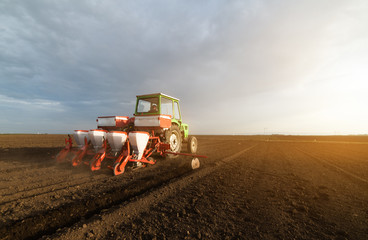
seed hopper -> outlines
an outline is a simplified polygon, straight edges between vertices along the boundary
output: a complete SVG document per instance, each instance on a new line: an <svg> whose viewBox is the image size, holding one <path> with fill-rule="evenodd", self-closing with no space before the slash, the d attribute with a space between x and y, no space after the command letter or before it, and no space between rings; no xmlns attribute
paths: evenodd
<svg viewBox="0 0 368 240"><path fill-rule="evenodd" d="M94 171L101 169L102 163L105 159L109 159L113 161L113 165L109 166L113 171L114 175L123 174L128 163L134 167L142 167L155 164L156 160L153 156L158 156L172 158L182 155L191 157L191 166L194 170L200 166L199 158L206 158L206 156L196 154L197 150L197 139L193 136L189 136L188 131L188 125L182 122L179 104L179 99L160 93L150 94L137 96L135 112L133 117L123 116L103 116L97 118L97 128L90 130L75 130L73 136L77 147L73 148L73 141L70 135L65 141L66 146L56 157L57 162L71 161L73 166L77 166L83 164L88 164L91 170ZM187 143L187 152L181 152L184 141Z"/></svg>

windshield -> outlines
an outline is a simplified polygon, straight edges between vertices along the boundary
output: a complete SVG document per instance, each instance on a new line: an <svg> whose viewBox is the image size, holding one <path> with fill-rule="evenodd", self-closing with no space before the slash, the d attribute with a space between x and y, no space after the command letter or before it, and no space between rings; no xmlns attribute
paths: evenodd
<svg viewBox="0 0 368 240"><path fill-rule="evenodd" d="M158 97L151 97L153 98L149 98L139 99L137 109L137 113L158 113L158 105L159 100Z"/></svg>

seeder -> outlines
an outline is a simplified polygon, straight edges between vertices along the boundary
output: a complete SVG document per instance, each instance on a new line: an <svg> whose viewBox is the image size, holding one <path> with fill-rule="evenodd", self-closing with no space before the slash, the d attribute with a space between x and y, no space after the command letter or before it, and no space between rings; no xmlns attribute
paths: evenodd
<svg viewBox="0 0 368 240"><path fill-rule="evenodd" d="M102 163L105 159L109 159L113 161L113 166L109 166L113 171L114 175L123 174L129 161L135 167L142 167L155 164L156 160L152 157L153 155L172 158L182 155L192 157L191 166L194 169L199 168L200 163L198 158L206 158L206 156L196 154L197 148L197 139L193 136L188 136L188 125L182 123L179 105L179 100L161 93L153 94L137 96L137 102L134 117L130 118L126 116L106 116L97 118L97 129L89 130L75 130L73 135L77 145L76 149L72 147L73 141L70 135L65 141L66 146L56 157L57 162L71 161L73 166L77 166L83 163L89 165L92 171L101 170ZM181 153L182 142L187 142L188 153Z"/></svg>

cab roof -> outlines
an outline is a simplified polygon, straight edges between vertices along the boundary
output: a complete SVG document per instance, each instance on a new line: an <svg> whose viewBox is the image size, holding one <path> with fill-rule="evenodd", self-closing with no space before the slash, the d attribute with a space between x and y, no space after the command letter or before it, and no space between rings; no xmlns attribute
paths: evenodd
<svg viewBox="0 0 368 240"><path fill-rule="evenodd" d="M159 95L167 97L175 100L180 101L179 99L168 95L163 93L153 93L151 94L138 95L135 97L139 97L154 96L159 96Z"/></svg>

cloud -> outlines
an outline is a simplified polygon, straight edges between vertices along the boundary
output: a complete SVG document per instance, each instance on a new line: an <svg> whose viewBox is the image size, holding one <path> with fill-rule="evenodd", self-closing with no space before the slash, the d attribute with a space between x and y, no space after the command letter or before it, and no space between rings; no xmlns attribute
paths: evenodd
<svg viewBox="0 0 368 240"><path fill-rule="evenodd" d="M10 97L4 95L0 95L0 106L7 107L14 107L19 109L23 109L31 107L33 109L45 110L50 111L56 111L60 112L64 111L62 104L59 102L43 99L27 99L29 100L18 99Z"/></svg>
<svg viewBox="0 0 368 240"><path fill-rule="evenodd" d="M274 126L285 126L284 121L303 115L313 115L317 106L330 106L323 94L334 86L332 79L339 79L342 90L348 82L360 85L368 72L362 70L368 51L365 43L368 39L366 1L334 1L334 5L327 1L212 1L208 2L188 1L59 1L5 1L0 2L0 35L0 108L7 108L6 119L11 119L16 110L23 106L50 118L47 129L58 129L67 133L74 125L61 127L57 123L64 119L72 119L71 124L88 126L99 115L133 115L136 95L153 92L163 92L181 99L183 115L196 133L263 132L265 117L278 119ZM226 126L218 127L218 113L222 116L228 116ZM27 123L34 122L33 127L37 129L38 117L34 115ZM310 96L327 102L306 101ZM8 123L5 130L12 129L12 124Z"/></svg>

